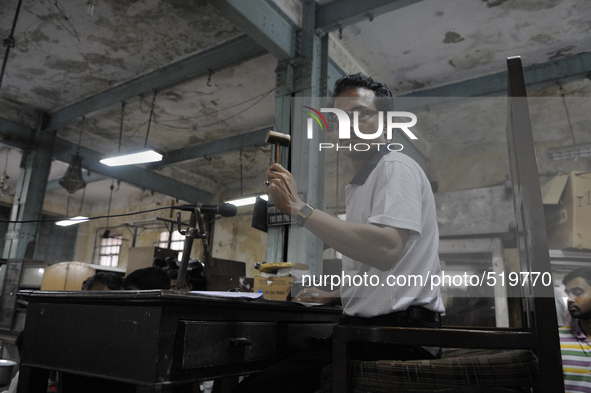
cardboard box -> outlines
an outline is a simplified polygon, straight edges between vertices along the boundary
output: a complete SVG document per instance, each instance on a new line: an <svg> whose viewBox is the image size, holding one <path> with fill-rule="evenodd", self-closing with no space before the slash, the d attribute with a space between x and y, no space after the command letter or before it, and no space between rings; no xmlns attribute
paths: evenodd
<svg viewBox="0 0 591 393"><path fill-rule="evenodd" d="M254 278L254 283L253 292L256 293L262 292L264 294L264 298L268 300L277 300L286 301L291 290L292 276L282 277L275 277L267 278L259 276Z"/></svg>
<svg viewBox="0 0 591 393"><path fill-rule="evenodd" d="M571 172L557 175L541 188L545 214L549 248L562 250L570 248L581 249L591 249L591 172Z"/></svg>

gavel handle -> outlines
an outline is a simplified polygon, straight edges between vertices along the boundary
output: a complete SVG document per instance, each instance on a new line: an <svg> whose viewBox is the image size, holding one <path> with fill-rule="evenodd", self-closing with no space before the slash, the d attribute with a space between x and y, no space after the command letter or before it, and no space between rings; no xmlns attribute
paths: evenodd
<svg viewBox="0 0 591 393"><path fill-rule="evenodd" d="M280 147L278 143L276 143L274 144L275 148L274 153L275 161L273 162L278 163L280 162Z"/></svg>

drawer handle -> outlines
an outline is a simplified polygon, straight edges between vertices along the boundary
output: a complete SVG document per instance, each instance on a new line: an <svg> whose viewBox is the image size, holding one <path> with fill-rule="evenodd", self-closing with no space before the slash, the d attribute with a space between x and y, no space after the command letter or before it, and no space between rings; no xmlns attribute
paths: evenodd
<svg viewBox="0 0 591 393"><path fill-rule="evenodd" d="M243 337L240 338L230 338L230 342L232 346L238 347L241 346L251 346L253 341Z"/></svg>

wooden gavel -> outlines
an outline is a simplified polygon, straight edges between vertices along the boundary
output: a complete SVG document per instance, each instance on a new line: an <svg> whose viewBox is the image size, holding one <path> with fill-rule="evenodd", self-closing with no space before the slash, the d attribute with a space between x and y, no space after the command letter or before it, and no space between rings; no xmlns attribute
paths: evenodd
<svg viewBox="0 0 591 393"><path fill-rule="evenodd" d="M280 158L280 146L289 147L291 138L289 134L285 134L274 131L269 130L266 139L266 143L274 144L275 148L274 149L274 162L279 164Z"/></svg>

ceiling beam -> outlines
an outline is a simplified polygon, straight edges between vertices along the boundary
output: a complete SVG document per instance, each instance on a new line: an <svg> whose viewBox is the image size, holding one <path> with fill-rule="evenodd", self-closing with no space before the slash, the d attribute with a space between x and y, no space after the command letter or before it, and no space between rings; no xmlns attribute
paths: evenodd
<svg viewBox="0 0 591 393"><path fill-rule="evenodd" d="M279 60L285 60L294 57L296 53L295 46L295 36L298 26L282 11L271 1L265 0L209 0L209 3L218 9L223 16L229 20L265 49Z"/></svg>
<svg viewBox="0 0 591 393"><path fill-rule="evenodd" d="M273 130L272 126L258 130L206 143L179 149L167 152L162 161L151 165L149 167L158 168L184 161L207 156L211 157L238 150L263 145L265 144L268 130Z"/></svg>
<svg viewBox="0 0 591 393"><path fill-rule="evenodd" d="M212 194L189 185L158 174L138 166L133 165L116 167L109 167L98 162L104 155L81 146L79 154L83 157L82 166L91 171L135 186L144 189L152 191L188 202L196 202L209 203ZM31 148L34 143L34 131L5 119L0 119L0 131L5 137L0 142L7 145L18 147L12 143L17 143L25 148ZM71 156L76 154L78 145L57 137L54 142L53 157L65 163L70 162Z"/></svg>
<svg viewBox="0 0 591 393"><path fill-rule="evenodd" d="M588 52L564 58L543 63L531 65L523 68L526 85L528 89L539 88L550 85L555 84L559 81L563 83L591 76L591 52ZM469 97L492 96L506 95L507 89L507 72L503 71L498 73L441 86L422 90L404 95L401 97Z"/></svg>
<svg viewBox="0 0 591 393"><path fill-rule="evenodd" d="M2 118L0 118L0 133L1 137L0 142L2 144L20 149L28 149L32 147L32 142L35 137L35 131L27 127Z"/></svg>
<svg viewBox="0 0 591 393"><path fill-rule="evenodd" d="M332 31L341 29L347 26L367 19L371 20L378 16L419 2L424 0L366 0L362 1L356 0L336 0L318 6L316 13L316 30L326 34Z"/></svg>
<svg viewBox="0 0 591 393"><path fill-rule="evenodd" d="M187 58L154 71L92 96L52 113L46 130L53 130L70 124L79 120L80 117L109 106L132 99L138 98L142 95L149 95L155 90L162 90L207 75L210 71L217 71L240 64L246 61L260 56L266 53L265 49L248 36L241 36Z"/></svg>

